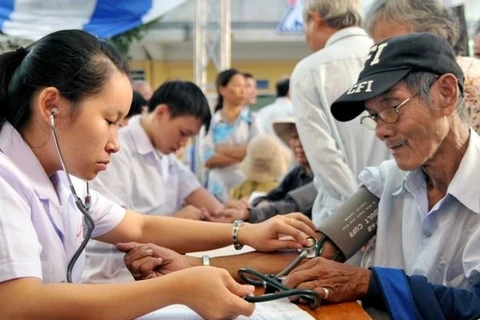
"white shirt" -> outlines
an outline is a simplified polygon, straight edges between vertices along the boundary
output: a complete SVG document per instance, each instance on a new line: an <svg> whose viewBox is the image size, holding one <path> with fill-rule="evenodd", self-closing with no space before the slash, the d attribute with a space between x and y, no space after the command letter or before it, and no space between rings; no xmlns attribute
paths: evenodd
<svg viewBox="0 0 480 320"><path fill-rule="evenodd" d="M203 161L206 161L215 155L215 148L220 145L235 146L246 146L251 139L262 132L256 116L247 110L242 111L233 123L229 123L223 119L221 109L213 115L209 130L203 141L202 150L203 148ZM231 188L245 179L245 175L240 169L240 162L229 166L212 168L208 172L208 184L207 182L208 191L218 198L222 202L228 201L229 197L228 195Z"/></svg>
<svg viewBox="0 0 480 320"><path fill-rule="evenodd" d="M128 126L120 130L119 135L120 148L119 152L113 155L107 170L100 173L92 183L92 188L103 195L115 201L127 209L146 214L157 215L172 215L180 210L186 197L201 187L197 177L173 155L164 155L154 148L145 131L140 124L140 116L135 116L130 119ZM133 280L129 272L123 264L123 253L119 252L115 246L93 240L87 247L87 260L86 269L82 278L82 282L121 282Z"/></svg>
<svg viewBox="0 0 480 320"><path fill-rule="evenodd" d="M154 147L140 123L141 116L135 116L130 119L128 126L120 130L119 137L120 149L118 153L112 155L111 160L107 170L100 173L92 183L92 188L126 208L145 214L166 215L172 215L181 208L186 197L202 186L195 175L172 154L163 155Z"/></svg>
<svg viewBox="0 0 480 320"><path fill-rule="evenodd" d="M67 183L64 172L57 172L49 179L40 163L30 148L19 134L9 123L5 123L0 132L0 271L0 282L17 278L30 277L40 278L45 283L56 283L66 281L67 264L83 240L84 229L82 214L77 208ZM93 237L103 235L115 227L124 218L125 210L92 190L90 214L95 222ZM84 253L76 262L72 275L73 281L78 281L84 266ZM71 176L78 196L83 200L85 196L85 183Z"/></svg>
<svg viewBox="0 0 480 320"><path fill-rule="evenodd" d="M401 171L393 160L384 162L378 167L367 168L360 175L361 182L379 198L378 224L375 245L374 257L372 265L404 269L408 275L424 275L431 283L462 288L467 288L480 282L480 172L478 168L480 161L480 137L471 129L471 134L466 152L447 190L447 194L429 211L427 197L425 176L421 169L408 172Z"/></svg>
<svg viewBox="0 0 480 320"><path fill-rule="evenodd" d="M293 109L291 101L288 97L277 97L274 103L265 106L260 109L257 114L263 133L272 135L276 137L276 134L273 128L273 123L277 121L282 120L288 117L293 117Z"/></svg>
<svg viewBox="0 0 480 320"><path fill-rule="evenodd" d="M312 220L317 225L337 208L357 190L359 182L356 177L365 167L378 165L383 161L390 158L390 153L383 143L378 140L373 132L366 129L361 126L358 119L348 122L339 122L334 119L330 111L330 104L356 82L372 42L363 29L356 27L341 29L329 38L324 49L315 52L298 63L293 72L290 83L290 91L292 98L293 109L299 134L306 154L315 177L314 182L318 192L312 212Z"/></svg>

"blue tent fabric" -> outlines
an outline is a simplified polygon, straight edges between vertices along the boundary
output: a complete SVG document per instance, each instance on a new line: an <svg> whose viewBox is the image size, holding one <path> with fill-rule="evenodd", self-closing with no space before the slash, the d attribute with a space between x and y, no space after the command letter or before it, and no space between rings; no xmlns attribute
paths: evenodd
<svg viewBox="0 0 480 320"><path fill-rule="evenodd" d="M184 3L186 0L81 0L0 0L0 30L7 35L28 40L36 40L52 32L63 29L82 29L102 38L108 38L124 32L155 19Z"/></svg>

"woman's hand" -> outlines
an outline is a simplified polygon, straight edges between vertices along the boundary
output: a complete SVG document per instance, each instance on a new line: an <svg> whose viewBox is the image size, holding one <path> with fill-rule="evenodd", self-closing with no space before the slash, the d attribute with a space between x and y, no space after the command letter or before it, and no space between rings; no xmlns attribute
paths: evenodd
<svg viewBox="0 0 480 320"><path fill-rule="evenodd" d="M323 300L336 303L356 300L364 297L367 292L371 275L370 270L350 265L340 263L320 257L314 258L293 270L286 278L283 283L288 287L300 289L308 289L316 291Z"/></svg>
<svg viewBox="0 0 480 320"><path fill-rule="evenodd" d="M283 249L297 249L312 245L310 237L315 237L315 226L311 220L300 212L284 215L277 215L261 223L255 224L245 224L239 228L238 236L240 244L248 245L259 251L273 251ZM287 236L291 236L293 239Z"/></svg>
<svg viewBox="0 0 480 320"><path fill-rule="evenodd" d="M117 243L117 249L126 253L124 257L124 262L126 266L136 280L142 280L154 278L191 267L196 264L192 262L197 258L181 255L176 252L169 249L158 246L154 244L142 244L134 242L127 243Z"/></svg>
<svg viewBox="0 0 480 320"><path fill-rule="evenodd" d="M184 304L196 312L205 319L234 319L241 315L250 316L254 311L255 305L244 300L243 297L254 292L254 287L250 285L242 285L236 282L229 274L226 270L212 267L196 267L180 271L170 276L178 277L174 291L180 299L179 303Z"/></svg>

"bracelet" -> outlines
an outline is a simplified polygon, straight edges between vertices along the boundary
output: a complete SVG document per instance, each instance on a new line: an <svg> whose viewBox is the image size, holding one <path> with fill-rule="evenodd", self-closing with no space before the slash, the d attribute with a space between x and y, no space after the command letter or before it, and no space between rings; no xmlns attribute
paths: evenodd
<svg viewBox="0 0 480 320"><path fill-rule="evenodd" d="M235 220L233 224L232 234L233 244L235 249L237 250L241 250L243 247L243 245L238 242L238 233L240 226L244 225L244 221L240 220Z"/></svg>
<svg viewBox="0 0 480 320"><path fill-rule="evenodd" d="M210 259L208 255L203 255L202 258L202 265L205 266L210 266Z"/></svg>

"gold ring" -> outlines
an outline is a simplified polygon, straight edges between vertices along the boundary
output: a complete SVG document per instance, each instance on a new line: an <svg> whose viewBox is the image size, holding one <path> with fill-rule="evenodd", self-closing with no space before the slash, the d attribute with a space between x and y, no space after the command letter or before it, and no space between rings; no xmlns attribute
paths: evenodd
<svg viewBox="0 0 480 320"><path fill-rule="evenodd" d="M324 290L324 295L323 299L326 299L324 300L328 299L329 294L329 290L327 288L323 287L322 289Z"/></svg>

